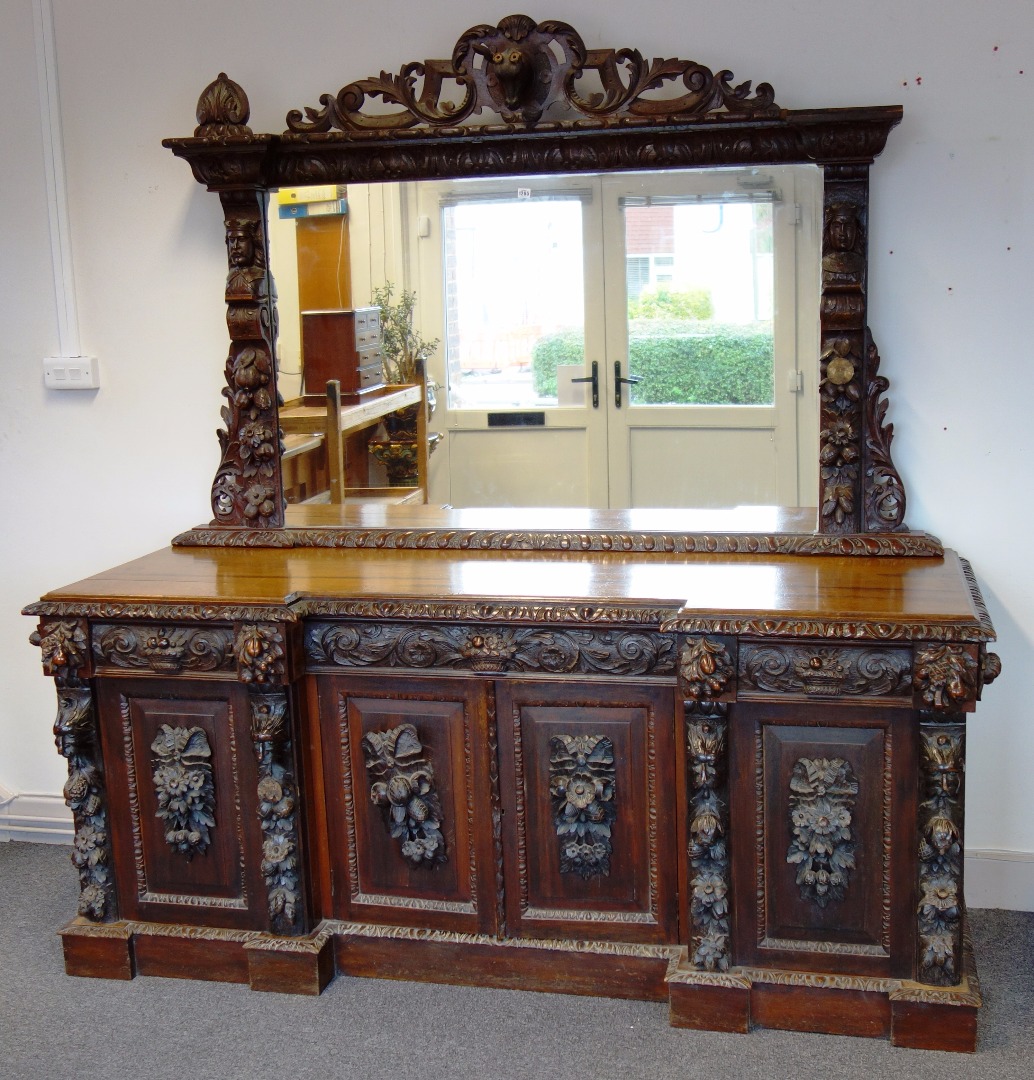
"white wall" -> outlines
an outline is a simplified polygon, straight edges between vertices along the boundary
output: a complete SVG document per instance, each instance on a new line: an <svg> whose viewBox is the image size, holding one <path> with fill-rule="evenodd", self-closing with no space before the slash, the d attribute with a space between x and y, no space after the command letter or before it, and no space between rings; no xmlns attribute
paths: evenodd
<svg viewBox="0 0 1034 1080"><path fill-rule="evenodd" d="M197 94L221 70L249 92L255 131L281 131L287 109L310 104L355 78L430 56L447 56L464 28L508 14L480 0L380 1L375 16L317 0L139 0L114 4L53 0L74 264L83 349L101 358L103 383L98 393L64 394L43 391L40 360L58 347L44 191L31 0L6 0L0 68L4 154L0 155L2 366L0 474L6 505L0 539L0 651L7 665L0 705L0 791L58 793L64 774L49 735L55 700L17 610L46 590L164 545L180 529L207 520L226 339L221 293L225 270L219 205L160 144L162 136L191 134ZM976 714L969 738L968 841L972 849L1020 853L1009 865L1034 866L1034 825L1026 792L1034 750L1033 711L1021 687L1034 664L1034 566L1023 541L1034 529L1031 493L1034 369L1026 316L1034 274L1034 139L1034 10L1027 0L870 0L865 4L802 0L724 5L642 0L633 8L590 0L553 0L529 15L570 21L591 47L635 45L647 56L681 55L775 87L777 102L789 108L903 103L906 117L873 172L870 318L891 385L895 459L910 492L909 524L937 534L972 560L1001 639L1004 673ZM982 901L1034 907L1030 874L1018 892L1004 889Z"/></svg>

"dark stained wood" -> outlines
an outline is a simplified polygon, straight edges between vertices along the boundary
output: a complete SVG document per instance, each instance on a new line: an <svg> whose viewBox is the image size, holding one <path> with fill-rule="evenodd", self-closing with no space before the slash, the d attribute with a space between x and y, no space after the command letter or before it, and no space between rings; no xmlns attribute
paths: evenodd
<svg viewBox="0 0 1034 1080"><path fill-rule="evenodd" d="M891 1042L898 1047L966 1053L975 1053L977 1048L977 1009L971 1006L938 1004L895 1000L892 1004L891 1033Z"/></svg>
<svg viewBox="0 0 1034 1080"><path fill-rule="evenodd" d="M669 987L669 1021L671 1026L699 1030L747 1034L750 1030L750 989L746 987L731 987L678 983L672 983Z"/></svg>
<svg viewBox="0 0 1034 1080"><path fill-rule="evenodd" d="M103 933L98 933L96 926L81 920L73 920L60 931L66 974L74 976L126 980L134 979L136 968L132 937L129 931L115 926L105 927Z"/></svg>
<svg viewBox="0 0 1034 1080"><path fill-rule="evenodd" d="M822 987L788 986L759 983L752 986L750 1008L752 1023L760 1027L788 1030L869 1037L888 1037L891 1025L891 1004L886 994Z"/></svg>
<svg viewBox="0 0 1034 1080"><path fill-rule="evenodd" d="M496 943L486 939L458 942L430 937L401 941L385 937L354 935L336 938L337 971L354 976L387 978L654 1001L664 1001L668 994L665 977L672 959L665 955L651 955L648 947L629 946L617 953L590 951L571 941L563 948L554 948L544 941L540 948L529 942L518 947L504 942Z"/></svg>
<svg viewBox="0 0 1034 1080"><path fill-rule="evenodd" d="M245 947L248 964L248 980L252 990L258 991L299 994L305 996L318 996L334 976L334 960L332 944L329 937L305 950L280 951L263 941L262 947Z"/></svg>
<svg viewBox="0 0 1034 1080"><path fill-rule="evenodd" d="M134 933L133 943L138 975L240 983L248 983L248 959L241 944L233 940L186 936L186 934Z"/></svg>

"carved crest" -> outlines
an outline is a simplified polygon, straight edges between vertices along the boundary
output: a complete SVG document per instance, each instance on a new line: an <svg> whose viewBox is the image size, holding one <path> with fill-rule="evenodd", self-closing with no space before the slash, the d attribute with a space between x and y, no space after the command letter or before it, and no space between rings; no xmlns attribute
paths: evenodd
<svg viewBox="0 0 1034 1080"><path fill-rule="evenodd" d="M859 785L850 763L842 759L801 759L795 763L790 780L791 795L789 801L792 838L786 861L798 867L796 878L802 898L825 908L831 901L843 899L850 880L850 872L855 866L851 816Z"/></svg>
<svg viewBox="0 0 1034 1080"><path fill-rule="evenodd" d="M164 822L166 843L191 861L195 854L205 852L210 844L210 829L215 827L215 793L210 760L212 753L206 734L200 727L184 728L163 724L151 747L155 760L152 778L158 803L156 816Z"/></svg>
<svg viewBox="0 0 1034 1080"><path fill-rule="evenodd" d="M288 131L300 133L369 130L388 132L411 127L456 127L487 109L508 124L522 123L532 126L543 120L561 122L589 118L605 123L631 118L695 119L719 113L754 116L779 116L771 86L762 82L752 96L750 81L733 86L731 71L714 72L696 62L673 59L646 60L637 49L588 50L578 33L569 24L554 20L538 23L526 15L511 15L495 26L484 24L470 28L457 40L451 59L405 63L397 76L387 72L346 85L335 95L320 96L321 109L292 110L287 117ZM364 112L368 98L401 107L395 112Z"/></svg>
<svg viewBox="0 0 1034 1080"><path fill-rule="evenodd" d="M612 850L612 824L616 815L614 749L610 739L600 735L560 735L550 739L549 788L553 803L555 828L560 844L560 873L578 873L583 878L609 875Z"/></svg>
<svg viewBox="0 0 1034 1080"><path fill-rule="evenodd" d="M402 857L415 867L446 862L447 856L442 829L443 816L435 786L433 769L414 725L408 723L382 732L368 732L362 740L366 769L372 781L370 793L373 802L384 809L389 835L400 843Z"/></svg>

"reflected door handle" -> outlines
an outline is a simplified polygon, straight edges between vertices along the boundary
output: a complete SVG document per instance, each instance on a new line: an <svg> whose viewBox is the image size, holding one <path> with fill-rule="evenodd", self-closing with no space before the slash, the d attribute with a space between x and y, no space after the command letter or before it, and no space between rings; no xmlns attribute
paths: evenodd
<svg viewBox="0 0 1034 1080"><path fill-rule="evenodd" d="M585 377L573 378L569 381L573 383L592 383L592 404L593 408L599 408L599 366L597 361L592 361L591 366L591 375Z"/></svg>
<svg viewBox="0 0 1034 1080"><path fill-rule="evenodd" d="M621 361L617 360L614 364L615 380L615 407L620 408L622 404L622 384L634 385L642 381L643 376L636 376L622 377L621 368Z"/></svg>

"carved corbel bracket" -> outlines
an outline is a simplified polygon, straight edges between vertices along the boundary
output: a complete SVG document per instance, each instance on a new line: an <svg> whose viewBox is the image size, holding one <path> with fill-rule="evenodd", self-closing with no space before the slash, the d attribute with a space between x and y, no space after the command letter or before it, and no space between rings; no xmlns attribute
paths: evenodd
<svg viewBox="0 0 1034 1080"><path fill-rule="evenodd" d="M971 708L977 699L980 668L970 649L963 645L939 644L917 650L914 663L913 686L919 708L930 709L941 713ZM992 679L997 672L992 662Z"/></svg>
<svg viewBox="0 0 1034 1080"><path fill-rule="evenodd" d="M295 763L287 698L284 693L253 693L250 697L252 738L258 765L257 811L263 836L261 869L267 892L267 905L270 931L281 934L298 934L304 929L304 916L302 908L301 857Z"/></svg>
<svg viewBox="0 0 1034 1080"><path fill-rule="evenodd" d="M736 691L736 664L734 658L736 647L734 638L701 637L685 637L681 646L678 671L679 691L684 699L695 701L713 701L734 699Z"/></svg>

